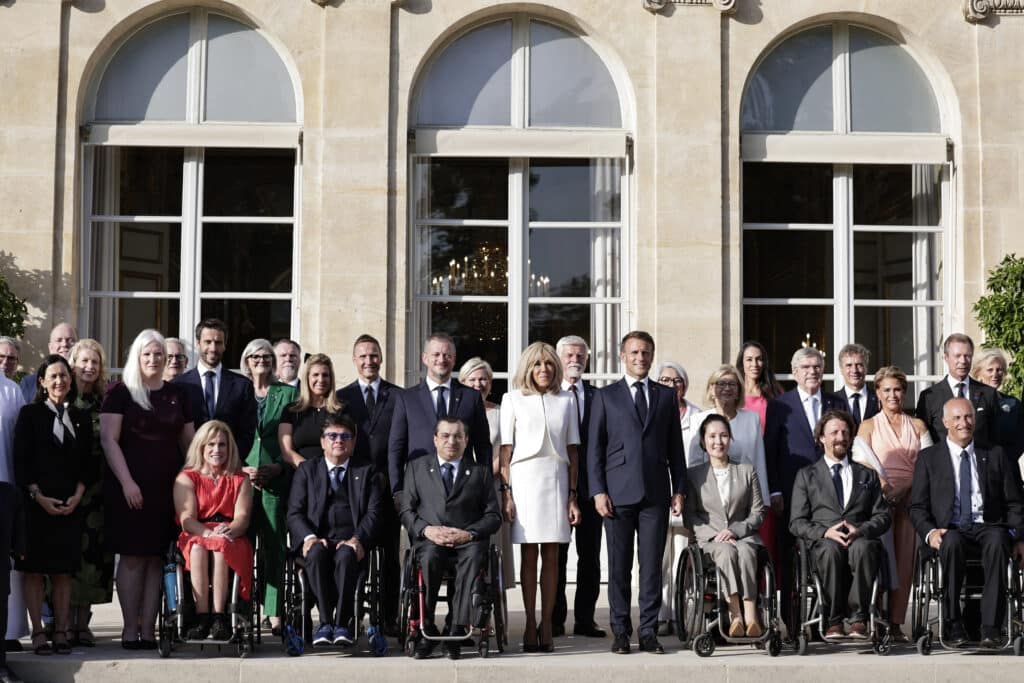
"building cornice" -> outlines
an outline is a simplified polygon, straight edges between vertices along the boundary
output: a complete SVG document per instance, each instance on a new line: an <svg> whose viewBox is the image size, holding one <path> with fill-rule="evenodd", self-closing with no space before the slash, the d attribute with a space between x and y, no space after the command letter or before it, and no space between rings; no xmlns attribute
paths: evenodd
<svg viewBox="0 0 1024 683"><path fill-rule="evenodd" d="M664 11L669 5L698 6L711 6L718 10L724 14L731 14L735 12L737 0L642 0L642 5L644 9L654 14Z"/></svg>
<svg viewBox="0 0 1024 683"><path fill-rule="evenodd" d="M974 23L982 22L992 15L1024 15L1024 0L962 0L962 6L965 19L969 22Z"/></svg>

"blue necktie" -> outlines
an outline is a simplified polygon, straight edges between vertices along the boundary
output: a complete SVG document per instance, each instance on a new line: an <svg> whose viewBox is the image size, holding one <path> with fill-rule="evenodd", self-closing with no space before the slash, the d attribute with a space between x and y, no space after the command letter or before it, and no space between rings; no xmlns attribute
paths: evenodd
<svg viewBox="0 0 1024 683"><path fill-rule="evenodd" d="M972 515L971 486L971 466L969 453L966 450L961 453L961 458L959 468L959 495L958 497L959 509L957 517L957 523L960 528L969 528L973 524Z"/></svg>
<svg viewBox="0 0 1024 683"><path fill-rule="evenodd" d="M648 412L648 405L645 393L644 392L644 385L642 381L638 381L634 383L635 393L634 397L637 413L642 424L645 424Z"/></svg>
<svg viewBox="0 0 1024 683"><path fill-rule="evenodd" d="M862 420L861 416L859 399L860 401L860 394L855 392L852 396L852 409L855 425L858 429Z"/></svg>
<svg viewBox="0 0 1024 683"><path fill-rule="evenodd" d="M832 467L832 481L835 489L840 510L845 508L842 479L840 473L842 468L841 464L834 464Z"/></svg>
<svg viewBox="0 0 1024 683"><path fill-rule="evenodd" d="M447 408L445 398L445 387L440 385L437 389L436 417L439 419L443 418L447 416Z"/></svg>
<svg viewBox="0 0 1024 683"><path fill-rule="evenodd" d="M215 413L216 402L215 399L215 389L214 385L215 379L215 372L211 370L207 370L204 375L206 379L204 390L204 397L206 405L208 418L213 420Z"/></svg>
<svg viewBox="0 0 1024 683"><path fill-rule="evenodd" d="M448 463L446 463L441 466L442 481L445 489L446 496L451 494L453 486L453 474L454 466Z"/></svg>
<svg viewBox="0 0 1024 683"><path fill-rule="evenodd" d="M344 476L345 467L340 466L334 466L330 472L330 484L332 493L336 492L340 486Z"/></svg>

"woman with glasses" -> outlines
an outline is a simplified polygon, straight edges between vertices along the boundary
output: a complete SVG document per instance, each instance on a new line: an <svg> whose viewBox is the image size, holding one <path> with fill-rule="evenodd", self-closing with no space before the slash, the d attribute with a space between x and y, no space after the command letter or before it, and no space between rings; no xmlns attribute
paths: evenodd
<svg viewBox="0 0 1024 683"><path fill-rule="evenodd" d="M167 349L167 356L165 368L163 374L164 381L171 381L188 370L188 358L186 346L184 341L178 338L171 337L165 340Z"/></svg>

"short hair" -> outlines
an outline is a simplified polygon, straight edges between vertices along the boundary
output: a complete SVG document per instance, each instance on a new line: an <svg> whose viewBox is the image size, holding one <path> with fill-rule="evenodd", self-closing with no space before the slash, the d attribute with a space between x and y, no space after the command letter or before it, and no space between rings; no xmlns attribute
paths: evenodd
<svg viewBox="0 0 1024 683"><path fill-rule="evenodd" d="M586 354L589 358L591 352L588 344L583 338L577 335L567 335L560 338L555 344L556 355L560 356L565 346L583 346L586 350Z"/></svg>
<svg viewBox="0 0 1024 683"><path fill-rule="evenodd" d="M302 352L300 344L296 341L288 338L282 338L273 343L273 347L275 351L278 346L285 343L293 345L297 350L297 355L301 356Z"/></svg>
<svg viewBox="0 0 1024 683"><path fill-rule="evenodd" d="M79 354L83 351L91 351L97 355L99 359L99 369L97 377L94 384L94 389L93 393L101 393L105 387L107 382L107 361L105 352L101 344L94 339L88 338L84 338L75 343L69 354L69 359L72 369L75 364Z"/></svg>
<svg viewBox="0 0 1024 683"><path fill-rule="evenodd" d="M862 356L866 365L870 362L871 354L870 350L866 347L857 343L848 343L841 348L837 356L840 361L847 356L856 355Z"/></svg>
<svg viewBox="0 0 1024 683"><path fill-rule="evenodd" d="M435 340L449 344L454 351L455 347L455 343L452 337L446 333L440 332L431 332L424 340L422 350L425 354L428 345Z"/></svg>
<svg viewBox="0 0 1024 683"><path fill-rule="evenodd" d="M273 348L268 340L263 338L257 338L248 343L242 353L241 357L240 370L245 377L252 379L253 376L247 362L249 358L258 352L263 351L269 354L271 358L271 367L272 371L276 370L276 357L273 352Z"/></svg>
<svg viewBox="0 0 1024 683"><path fill-rule="evenodd" d="M688 388L690 384L688 374L681 364L674 361L664 361L658 365L654 374L655 379L659 379L665 369L670 368L676 372L683 381L685 386Z"/></svg>
<svg viewBox="0 0 1024 683"><path fill-rule="evenodd" d="M982 371L993 361L997 361L1001 363L1004 371L1008 370L1008 361L1006 355L1001 348L982 348L973 358L971 373L971 377L980 381L979 377Z"/></svg>
<svg viewBox="0 0 1024 683"><path fill-rule="evenodd" d="M701 449L705 451L704 444L704 439L706 430L711 423L715 422L719 422L725 425L727 432L731 440L733 435L730 422L726 417L717 413L711 413L703 419L699 427L699 441Z"/></svg>
<svg viewBox="0 0 1024 683"><path fill-rule="evenodd" d="M141 354L145 347L154 342L158 343L166 358L166 340L159 331L150 328L140 332L130 346L122 373L122 381L129 391L134 402L146 410L152 410L152 405L149 398L149 391L142 379L140 364Z"/></svg>
<svg viewBox="0 0 1024 683"><path fill-rule="evenodd" d="M562 367L554 348L545 342L538 341L531 344L524 350L520 357L516 372L512 380L512 387L519 390L525 395L529 395L545 393L557 393L561 391L562 375ZM553 364L553 375L551 383L546 391L541 391L533 379L533 367L539 362L545 360Z"/></svg>
<svg viewBox="0 0 1024 683"><path fill-rule="evenodd" d="M846 425L852 439L856 432L854 418L848 412L841 410L829 410L822 415L815 426L814 433L814 439L816 443L820 442L826 425L831 421L837 419L842 420Z"/></svg>
<svg viewBox="0 0 1024 683"><path fill-rule="evenodd" d="M943 350L943 355L948 354L949 346L954 343L966 343L970 348L973 355L974 348L974 342L968 335L961 333L952 333L944 340L942 348Z"/></svg>
<svg viewBox="0 0 1024 683"><path fill-rule="evenodd" d="M451 415L447 415L438 419L435 425L433 432L435 437L438 433L439 429L442 424L457 424L462 426L463 432L468 436L469 431L467 423L461 419Z"/></svg>
<svg viewBox="0 0 1024 683"><path fill-rule="evenodd" d="M309 379L309 373L314 365L324 365L328 368L331 379L331 384L325 402L325 407L328 413L340 414L346 405L337 398L337 382L332 360L326 354L316 353L309 356L304 363L299 373L301 380L299 388L299 398L288 408L291 412L300 413L312 407L312 396Z"/></svg>
<svg viewBox="0 0 1024 683"><path fill-rule="evenodd" d="M640 330L632 330L622 337L620 344L620 353L624 351L627 342L632 339L636 339L644 342L650 345L652 353L655 351L655 343L653 337L648 332Z"/></svg>
<svg viewBox="0 0 1024 683"><path fill-rule="evenodd" d="M203 453L205 446L219 434L225 435L228 449L228 461L225 467L226 474L233 475L238 473L242 466L237 445L230 427L227 423L219 420L211 420L202 424L196 431L195 435L188 448L183 469L201 471L204 462Z"/></svg>
<svg viewBox="0 0 1024 683"><path fill-rule="evenodd" d="M806 358L814 357L824 366L824 355L817 349L813 347L800 347L793 355L791 359L791 369L795 371L800 361Z"/></svg>
<svg viewBox="0 0 1024 683"><path fill-rule="evenodd" d="M354 437L358 437L358 428L356 423L349 415L337 413L338 414L331 414L329 413L322 424L320 432L321 436L326 432L329 427L339 427L347 429Z"/></svg>
<svg viewBox="0 0 1024 683"><path fill-rule="evenodd" d="M12 346L18 351L20 356L20 344L15 338L8 336L4 335L0 337L0 344L7 344Z"/></svg>
<svg viewBox="0 0 1024 683"><path fill-rule="evenodd" d="M718 381L727 376L731 376L737 383L737 398L736 409L738 410L744 406L744 386L742 377L736 368L731 365L720 365L708 378L705 395L705 402L707 406L715 406L715 397L714 393L715 385Z"/></svg>
<svg viewBox="0 0 1024 683"><path fill-rule="evenodd" d="M189 350L189 344L186 340L176 337L165 337L165 344L176 343L180 345L187 353Z"/></svg>
<svg viewBox="0 0 1024 683"><path fill-rule="evenodd" d="M380 343L374 336L365 333L359 335L356 339L353 344L353 353L357 345L364 343L371 343L375 345L380 351L382 347Z"/></svg>
<svg viewBox="0 0 1024 683"><path fill-rule="evenodd" d="M67 403L74 403L78 395L76 384L74 380L74 375L68 360L58 354L49 354L43 361L38 368L36 373L37 379L36 390L36 394L33 400L34 403L40 403L46 400L47 394L40 381L44 378L47 370L50 366L61 362L65 367L68 373L70 380L70 386L66 398Z"/></svg>
<svg viewBox="0 0 1024 683"><path fill-rule="evenodd" d="M485 360L478 356L468 359L461 367L458 374L458 381L464 384L469 375L483 368L489 379L493 380L493 370L491 365Z"/></svg>
<svg viewBox="0 0 1024 683"><path fill-rule="evenodd" d="M221 332L226 339L228 335L227 325L222 319L212 318L206 318L199 322L195 328L195 339L198 341L201 337L201 333L203 329L213 329Z"/></svg>
<svg viewBox="0 0 1024 683"><path fill-rule="evenodd" d="M896 380L905 392L908 387L908 382L906 374L898 367L894 366L884 366L875 371L874 377L874 385L876 389L884 379L891 379Z"/></svg>
<svg viewBox="0 0 1024 683"><path fill-rule="evenodd" d="M942 416L943 420L946 418L948 409L952 402L957 401L966 401L970 409L972 415L976 414L976 410L973 403L969 399L955 396L946 400L943 406Z"/></svg>

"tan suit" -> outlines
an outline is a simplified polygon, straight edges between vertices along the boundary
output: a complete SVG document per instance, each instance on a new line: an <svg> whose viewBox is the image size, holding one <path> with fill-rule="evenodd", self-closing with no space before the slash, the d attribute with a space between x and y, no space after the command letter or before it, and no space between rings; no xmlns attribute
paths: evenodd
<svg viewBox="0 0 1024 683"><path fill-rule="evenodd" d="M766 513L755 469L750 464L729 463L729 497L727 505L723 505L714 471L709 462L687 470L688 492L685 503L685 520L688 527L692 530L700 548L711 556L724 581L723 592L727 595L739 592L743 598L754 599L757 594L757 558L761 541L757 533ZM717 543L712 540L718 533L728 528L738 537L735 543Z"/></svg>

